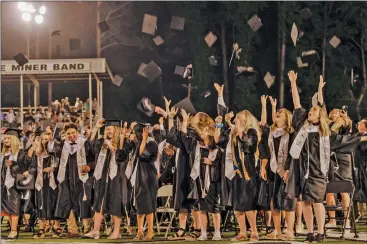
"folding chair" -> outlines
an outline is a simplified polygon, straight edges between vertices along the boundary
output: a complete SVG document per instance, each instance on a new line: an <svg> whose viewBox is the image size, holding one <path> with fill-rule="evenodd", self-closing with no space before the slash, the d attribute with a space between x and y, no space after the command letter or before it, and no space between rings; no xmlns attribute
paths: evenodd
<svg viewBox="0 0 367 244"><path fill-rule="evenodd" d="M353 201L354 192L355 188L352 182L347 180L339 180L337 181L332 181L328 182L326 189L326 193L334 193L332 194L341 193L348 193L350 196L350 202L349 206L345 209L340 205L334 206L325 206L325 208L326 212L331 211L342 211L342 212L346 211L347 215L342 217L343 222L342 227L325 227L324 225L324 232L326 237L326 230L329 229L333 229L342 230L342 234L341 239L344 239L345 231L345 226L351 212L352 216L351 223L353 227L355 235L355 237L358 237L355 220ZM327 215L327 219L325 220L331 220L330 216ZM337 219L340 217L336 217L332 219Z"/></svg>
<svg viewBox="0 0 367 244"><path fill-rule="evenodd" d="M173 195L173 186L171 185L165 185L161 187L158 190L157 198L167 198L165 203L164 206L160 207L157 208L155 214L156 223L158 232L158 236L160 233L160 229L166 229L165 237L167 237L170 230L171 230L172 226L173 219L174 219L176 215L176 211L172 208L171 203L171 199ZM160 220L159 221L157 213L161 213L163 214L168 213L169 215L169 220L164 220L164 215L162 215ZM167 226L162 226L165 225Z"/></svg>

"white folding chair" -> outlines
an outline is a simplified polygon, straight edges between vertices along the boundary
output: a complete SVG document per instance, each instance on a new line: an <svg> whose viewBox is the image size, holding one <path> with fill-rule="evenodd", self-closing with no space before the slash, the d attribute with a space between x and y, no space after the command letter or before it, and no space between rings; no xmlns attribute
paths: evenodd
<svg viewBox="0 0 367 244"><path fill-rule="evenodd" d="M160 207L157 208L155 214L156 223L158 232L159 235L160 233L160 229L164 229L166 230L165 237L167 237L170 230L171 230L172 226L173 219L174 219L176 215L176 211L174 209L171 205L171 201L173 194L173 186L171 185L165 185L161 187L158 190L157 198L166 198L166 202L165 202L164 206ZM160 221L158 218L158 214L156 213L163 213L161 214L168 213L169 215L169 220L164 220L164 216L162 215Z"/></svg>

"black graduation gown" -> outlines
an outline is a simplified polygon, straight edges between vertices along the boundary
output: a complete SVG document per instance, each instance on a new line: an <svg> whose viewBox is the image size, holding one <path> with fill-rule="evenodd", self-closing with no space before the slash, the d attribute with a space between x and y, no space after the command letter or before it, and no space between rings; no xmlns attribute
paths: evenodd
<svg viewBox="0 0 367 244"><path fill-rule="evenodd" d="M355 181L355 187L356 187L355 191L354 200L355 200L359 202L367 203L367 142L362 142L357 148L355 152L354 157L355 166L357 169L357 173Z"/></svg>
<svg viewBox="0 0 367 244"><path fill-rule="evenodd" d="M11 215L19 216L20 212L21 204L21 195L22 191L16 189L16 183L15 181L14 186L9 189L5 186L6 171L7 171L6 161L9 159L10 155L3 157L1 172L1 211ZM17 161L13 161L12 165L10 167L11 173L13 177L16 177L16 174L23 174L28 168L29 163L27 153L25 150L20 150L17 157Z"/></svg>
<svg viewBox="0 0 367 244"><path fill-rule="evenodd" d="M105 214L117 216L122 216L124 211L124 207L122 203L122 172L121 170L122 162L127 160L128 154L125 149L115 151L117 152L115 157L117 166L117 172L116 176L112 179L108 176L111 154L111 152L108 148L107 151L106 158L103 167L101 177L98 181L94 177L93 193L94 191L93 200L93 210L96 212L101 212L102 203L103 201L103 208L102 213ZM96 141L95 149L96 149L95 161L97 162L99 154L102 148L104 138Z"/></svg>
<svg viewBox="0 0 367 244"><path fill-rule="evenodd" d="M72 209L76 215L81 218L92 218L92 197L93 175L93 170L95 166L95 155L93 147L91 143L87 139L84 144L86 156L87 164L91 169L89 173L89 177L83 188L83 182L79 179L77 161L77 153L72 154L74 155L69 155L68 160L65 171L65 180L58 185L58 191L57 202L55 210L55 217L64 219L68 218L68 217ZM58 158L60 158L62 150L64 144L64 140L60 145L55 145L56 149L55 151ZM87 199L83 201L84 191Z"/></svg>
<svg viewBox="0 0 367 244"><path fill-rule="evenodd" d="M256 130L251 128L247 132L242 138L237 137L235 146L234 155L233 155L238 163L239 167L238 169L241 174L237 173L236 174L232 181L232 202L233 210L243 212L257 209L257 188L255 163L255 153L257 149L257 143L258 139ZM241 150L244 154L244 164L248 174L251 180L247 180L244 178L243 171L241 164L240 156L237 149L238 147L238 142L241 142Z"/></svg>
<svg viewBox="0 0 367 244"><path fill-rule="evenodd" d="M181 132L174 127L168 132L167 137L167 142L173 145L177 148L175 155L175 160L177 157L177 162L175 162L175 167L173 173L173 197L174 209L178 211L182 209L191 209L194 202L192 199L187 199L190 192L191 187L190 174L192 166L189 160L189 154L188 154L181 138Z"/></svg>
<svg viewBox="0 0 367 244"><path fill-rule="evenodd" d="M343 153L335 152L330 159L332 168L331 167L329 179L336 180L348 180L352 181L352 165L351 163L352 157L351 153ZM338 132L339 135L349 135L349 131L345 130L347 129L342 127ZM330 123L330 128L332 127L334 123Z"/></svg>
<svg viewBox="0 0 367 244"><path fill-rule="evenodd" d="M54 190L50 186L50 179L49 181L50 174L53 174L55 181L56 185L58 185L57 178L58 167L56 167L53 172L47 173L42 172L43 178L43 188L39 191L35 188L35 206L37 213L37 217L41 219L52 220L57 218L54 216L58 191L58 186ZM43 169L47 168L52 166L52 160L56 160L54 153L49 153L48 157L44 157L42 164ZM35 165L37 165L37 157L34 153L33 158L34 162L35 160ZM35 175L35 182L37 178L37 172ZM55 167L59 165L54 165Z"/></svg>
<svg viewBox="0 0 367 244"><path fill-rule="evenodd" d="M302 200L318 203L322 203L324 199L326 191L327 177L321 172L320 157L320 137L318 131L309 133L301 152L299 159L295 160L295 159L292 160L286 192L293 196L298 197L302 194ZM336 133L332 133L330 137L330 148L331 152L346 153L350 153L357 147L360 142L360 138L354 137L336 135ZM298 133L302 127L307 118L307 111L302 108L294 110L292 123L293 123L296 133ZM309 156L309 175L307 179L305 179L307 168L308 154ZM293 137L294 140L296 138L296 134Z"/></svg>
<svg viewBox="0 0 367 244"><path fill-rule="evenodd" d="M134 165L137 169L135 186L133 188L133 206L135 209L137 214L141 215L146 214L154 213L156 211L157 199L158 186L157 171L155 167L154 163L157 157L158 151L158 147L155 141L149 141L146 145L145 149L142 155L139 155L140 142L137 146L136 151L136 157L134 161ZM139 159L139 163L137 163Z"/></svg>
<svg viewBox="0 0 367 244"><path fill-rule="evenodd" d="M263 132L261 142L259 143L259 147L260 159L268 159L268 163L266 168L269 188L269 197L273 202L274 209L279 211L281 210L290 211L294 211L296 206L296 199L288 195L284 192L286 185L282 179L279 174L273 172L270 168L270 163L271 155L269 146L268 141L269 136L271 132L269 127L270 126L266 125L261 128ZM279 148L281 140L281 136L277 138L273 138L275 155L278 157ZM290 155L289 154L285 163L284 167L285 171L289 169L290 159ZM291 145L291 139L292 135L290 135L290 140L288 146L288 153Z"/></svg>

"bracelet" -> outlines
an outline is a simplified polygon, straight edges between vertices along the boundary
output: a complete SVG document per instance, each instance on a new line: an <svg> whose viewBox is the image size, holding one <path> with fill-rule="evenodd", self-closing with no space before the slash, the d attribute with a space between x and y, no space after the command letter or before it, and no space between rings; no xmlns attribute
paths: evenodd
<svg viewBox="0 0 367 244"><path fill-rule="evenodd" d="M223 126L223 123L217 123L216 126L218 128L223 128L224 124Z"/></svg>

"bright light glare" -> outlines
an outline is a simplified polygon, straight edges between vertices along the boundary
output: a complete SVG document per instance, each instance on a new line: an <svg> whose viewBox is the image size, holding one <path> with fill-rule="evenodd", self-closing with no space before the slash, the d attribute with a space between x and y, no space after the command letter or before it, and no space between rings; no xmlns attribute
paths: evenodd
<svg viewBox="0 0 367 244"><path fill-rule="evenodd" d="M45 6L41 6L39 9L39 13L43 15L44 14L46 13L46 7Z"/></svg>
<svg viewBox="0 0 367 244"><path fill-rule="evenodd" d="M18 5L18 9L23 12L24 11L26 11L27 7L28 6L26 2L19 2Z"/></svg>
<svg viewBox="0 0 367 244"><path fill-rule="evenodd" d="M43 21L43 16L41 15L36 15L35 17L35 21L37 24L41 24Z"/></svg>
<svg viewBox="0 0 367 244"><path fill-rule="evenodd" d="M29 22L31 19L31 14L27 12L26 12L22 14L22 19L27 22Z"/></svg>
<svg viewBox="0 0 367 244"><path fill-rule="evenodd" d="M27 8L27 11L31 13L37 12L36 11L36 10L33 6L32 4L29 4Z"/></svg>

